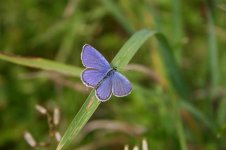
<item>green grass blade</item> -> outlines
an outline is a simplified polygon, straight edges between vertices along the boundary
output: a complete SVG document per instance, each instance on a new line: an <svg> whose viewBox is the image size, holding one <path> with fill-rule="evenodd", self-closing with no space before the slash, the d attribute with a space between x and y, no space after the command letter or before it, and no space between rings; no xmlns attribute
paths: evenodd
<svg viewBox="0 0 226 150"><path fill-rule="evenodd" d="M215 129L214 128L213 124L209 121L210 119L208 118L197 109L193 106L187 102L183 101L180 101L180 107L184 108L192 114L199 120L204 123L207 127L209 127L210 130L214 132Z"/></svg>
<svg viewBox="0 0 226 150"><path fill-rule="evenodd" d="M31 38L31 43L34 45L40 45L40 44L48 42L53 40L58 35L62 33L67 29L68 25L68 21L66 20L58 22L57 22L52 26L46 30L46 31L38 35L32 39Z"/></svg>
<svg viewBox="0 0 226 150"><path fill-rule="evenodd" d="M172 0L172 14L173 16L172 21L172 25L173 29L172 27L173 32L172 36L173 42L173 46L176 58L178 62L180 62L182 51L182 46L183 30L183 21L182 16L183 14L182 9L182 4L181 6L182 1L180 0Z"/></svg>
<svg viewBox="0 0 226 150"><path fill-rule="evenodd" d="M93 90L88 97L82 107L72 121L62 138L56 150L60 150L67 147L75 136L76 136L83 127L87 122L95 111L99 105L100 103L95 97L94 92L95 94L94 90ZM126 66L144 42L155 33L155 32L147 30L143 30L136 32L125 44L120 50L113 60L112 63L115 67L120 68L122 68Z"/></svg>
<svg viewBox="0 0 226 150"><path fill-rule="evenodd" d="M185 88L187 87L184 81L180 72L180 70L173 55L172 50L166 38L161 33L157 33L156 36L157 39L159 43L159 47L161 47L158 49L161 56L166 69L169 80L173 86L172 87L178 92L173 92L175 93L179 93L177 94L185 100L188 100L188 90ZM180 109L178 106L178 102L176 101L175 94L172 94L172 104L176 121L175 124L179 142L180 142L180 146L182 150L187 150L187 146L185 136L185 134L181 118L179 114L180 110Z"/></svg>
<svg viewBox="0 0 226 150"><path fill-rule="evenodd" d="M208 22L208 36L209 52L210 65L210 69L212 80L213 89L214 91L216 90L216 86L219 84L220 79L219 66L218 61L219 63L218 56L218 48L216 34L214 20L213 14L211 12L210 7L207 12Z"/></svg>
<svg viewBox="0 0 226 150"><path fill-rule="evenodd" d="M55 71L60 73L77 77L81 77L80 76L82 69L78 67L67 65L57 62L40 58L28 58L16 56L0 53L0 59L13 63L20 65L27 66L27 67L31 67L39 69L41 69L49 71Z"/></svg>
<svg viewBox="0 0 226 150"><path fill-rule="evenodd" d="M87 98L85 102L70 124L63 136L60 142L57 147L57 150L60 150L67 147L73 139L81 130L90 118L97 108L101 102L100 101L96 99L95 92L95 90L92 90L90 94Z"/></svg>
<svg viewBox="0 0 226 150"><path fill-rule="evenodd" d="M188 99L188 89L185 87L188 87L184 81L183 77L182 76L179 68L176 62L171 49L168 42L164 36L162 34L158 33L157 35L156 33L157 40L158 38L159 46L160 46L159 51L161 55L163 61L166 67L166 70L171 82L171 83L176 90L183 99L186 100Z"/></svg>
<svg viewBox="0 0 226 150"><path fill-rule="evenodd" d="M128 33L132 34L134 32L134 28L131 25L131 24L127 18L122 15L121 11L117 6L112 0L101 0L103 4L106 8L112 15L124 28Z"/></svg>
<svg viewBox="0 0 226 150"><path fill-rule="evenodd" d="M68 24L68 28L65 33L64 38L63 36L62 42L60 46L59 50L56 56L56 60L61 62L65 62L67 60L71 53L72 52L74 43L76 39L76 35L77 35L76 31L79 31L77 30L79 29L74 27L79 27L81 24L82 23L77 20L80 20L79 17L76 16L75 18L74 16Z"/></svg>
<svg viewBox="0 0 226 150"><path fill-rule="evenodd" d="M137 36L132 36L123 46L115 57L112 61L112 65L117 67L119 70L125 67L129 62L135 54L137 51L141 46L148 38L158 32L154 31L146 30L145 29L140 31L135 34Z"/></svg>
<svg viewBox="0 0 226 150"><path fill-rule="evenodd" d="M187 147L185 135L183 124L181 117L180 110L181 106L180 108L179 105L176 99L172 99L171 101L172 103L172 107L174 112L175 120L175 125L179 141L181 149L181 150L185 150L189 149ZM174 95L173 97L175 97Z"/></svg>

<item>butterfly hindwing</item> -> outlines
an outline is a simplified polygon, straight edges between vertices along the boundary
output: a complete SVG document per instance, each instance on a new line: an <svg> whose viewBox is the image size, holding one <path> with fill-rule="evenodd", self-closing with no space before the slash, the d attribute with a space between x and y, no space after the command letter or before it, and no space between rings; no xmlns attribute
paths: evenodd
<svg viewBox="0 0 226 150"><path fill-rule="evenodd" d="M104 80L96 89L96 94L97 98L101 101L107 101L109 98L110 100L110 98L112 94L112 77L110 76Z"/></svg>
<svg viewBox="0 0 226 150"><path fill-rule="evenodd" d="M84 84L91 87L96 87L99 82L103 79L106 73L104 72L102 72L96 69L89 68L85 69L82 73L81 78Z"/></svg>
<svg viewBox="0 0 226 150"><path fill-rule="evenodd" d="M131 90L132 92L132 86L128 79L120 73L116 71L115 72L112 77L112 91L113 95L114 95L118 97L122 97L127 95L130 94Z"/></svg>

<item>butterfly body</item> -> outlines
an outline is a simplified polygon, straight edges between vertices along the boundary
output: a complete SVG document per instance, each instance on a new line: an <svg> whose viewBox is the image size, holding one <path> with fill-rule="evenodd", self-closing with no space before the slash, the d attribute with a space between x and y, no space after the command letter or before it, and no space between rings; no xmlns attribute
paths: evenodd
<svg viewBox="0 0 226 150"><path fill-rule="evenodd" d="M108 62L96 49L91 46L87 44L83 46L81 57L83 65L87 68L82 72L81 77L81 79L86 86L90 87L95 88L97 98L101 101L106 101L110 98L112 94L118 97L120 97L128 95L132 91L132 87L128 79L120 73L117 71L116 67L111 67L111 66Z"/></svg>
<svg viewBox="0 0 226 150"><path fill-rule="evenodd" d="M106 74L103 78L94 88L97 89L106 79L111 78L114 73L115 73L116 69L115 68L111 68L109 71L108 70Z"/></svg>

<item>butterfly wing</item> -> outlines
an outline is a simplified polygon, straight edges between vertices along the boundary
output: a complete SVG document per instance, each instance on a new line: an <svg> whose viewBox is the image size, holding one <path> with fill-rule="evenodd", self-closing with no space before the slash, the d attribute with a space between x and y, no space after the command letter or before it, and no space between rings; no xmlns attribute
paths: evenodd
<svg viewBox="0 0 226 150"><path fill-rule="evenodd" d="M97 98L101 101L107 101L109 98L110 100L110 98L112 94L112 76L108 76L99 86L99 87L96 88L96 94Z"/></svg>
<svg viewBox="0 0 226 150"><path fill-rule="evenodd" d="M106 74L96 69L88 68L84 70L81 75L81 79L86 86L93 87L93 88L96 87L99 82L104 78L105 75Z"/></svg>
<svg viewBox="0 0 226 150"><path fill-rule="evenodd" d="M114 95L118 97L122 97L130 94L132 90L132 86L128 79L120 73L116 71L113 75L112 78L112 89L113 95Z"/></svg>
<svg viewBox="0 0 226 150"><path fill-rule="evenodd" d="M111 68L109 63L108 62L96 49L91 46L87 44L83 46L83 48L81 56L82 62L85 67L88 67L82 73L81 78L84 84L91 87L96 87L98 83L102 80L107 73L107 71Z"/></svg>
<svg viewBox="0 0 226 150"><path fill-rule="evenodd" d="M83 49L81 55L82 62L85 67L89 68L93 68L104 72L108 71L111 67L107 60L105 59L103 55L99 53L96 49L91 46L87 44L86 43L83 47Z"/></svg>

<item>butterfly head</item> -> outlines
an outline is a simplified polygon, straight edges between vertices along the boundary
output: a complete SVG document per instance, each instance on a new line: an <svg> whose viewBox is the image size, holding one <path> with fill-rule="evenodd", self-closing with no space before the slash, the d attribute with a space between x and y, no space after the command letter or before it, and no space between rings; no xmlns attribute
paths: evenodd
<svg viewBox="0 0 226 150"><path fill-rule="evenodd" d="M111 64L112 70L113 70L117 71L117 67L112 65Z"/></svg>

